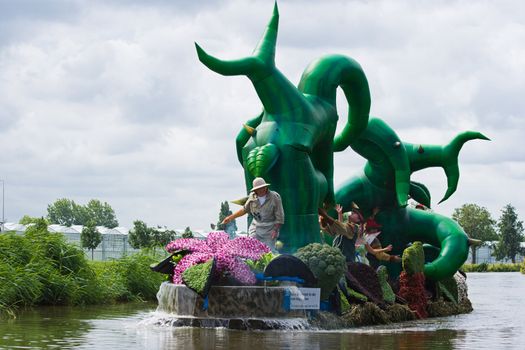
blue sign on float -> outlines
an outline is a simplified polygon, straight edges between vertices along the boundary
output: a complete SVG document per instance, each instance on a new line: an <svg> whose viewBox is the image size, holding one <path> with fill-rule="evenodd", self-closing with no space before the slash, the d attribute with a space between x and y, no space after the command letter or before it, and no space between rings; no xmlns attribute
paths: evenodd
<svg viewBox="0 0 525 350"><path fill-rule="evenodd" d="M296 310L300 309L307 310L320 310L320 288L291 288L287 290L285 297L286 300L285 303L289 308L291 310Z"/></svg>

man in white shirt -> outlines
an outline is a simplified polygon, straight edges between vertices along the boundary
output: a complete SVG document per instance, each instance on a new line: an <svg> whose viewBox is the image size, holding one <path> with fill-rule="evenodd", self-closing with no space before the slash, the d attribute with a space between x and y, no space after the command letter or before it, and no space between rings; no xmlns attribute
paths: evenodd
<svg viewBox="0 0 525 350"><path fill-rule="evenodd" d="M279 235L280 228L284 222L284 212L280 195L277 192L269 190L269 185L262 177L258 177L253 180L253 186L247 201L240 210L225 218L222 223L226 224L236 218L248 213L252 215L253 219L248 230L249 235L256 238L270 247L275 252L275 243Z"/></svg>

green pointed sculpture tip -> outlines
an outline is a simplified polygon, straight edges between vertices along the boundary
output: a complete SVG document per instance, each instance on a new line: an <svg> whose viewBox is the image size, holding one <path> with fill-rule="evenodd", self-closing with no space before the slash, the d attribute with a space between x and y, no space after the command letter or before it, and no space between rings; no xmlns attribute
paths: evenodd
<svg viewBox="0 0 525 350"><path fill-rule="evenodd" d="M277 1L275 1L274 6L272 17L268 26L275 29L276 31L278 28L279 16L279 12L278 8Z"/></svg>
<svg viewBox="0 0 525 350"><path fill-rule="evenodd" d="M456 178L451 181L453 181L448 187L446 192L444 196L438 203L439 204L445 201L454 194L457 189L458 184L459 180L459 177Z"/></svg>
<svg viewBox="0 0 525 350"><path fill-rule="evenodd" d="M445 195L438 203L438 205L445 201L449 198L451 194L445 194Z"/></svg>
<svg viewBox="0 0 525 350"><path fill-rule="evenodd" d="M470 136L469 140L470 139L478 139L492 141L488 137L481 133L476 131L469 131L462 133Z"/></svg>
<svg viewBox="0 0 525 350"><path fill-rule="evenodd" d="M456 176L451 176L452 179L450 181L446 192L444 196L438 203L439 204L445 201L454 194L457 189L458 184L459 180L459 174Z"/></svg>
<svg viewBox="0 0 525 350"><path fill-rule="evenodd" d="M459 134L445 147L447 151L446 152L447 161L449 164L443 167L447 173L448 187L446 192L444 196L438 203L439 204L443 202L449 198L453 194L454 194L457 188L459 179L458 158L460 150L466 142L477 139L486 140L491 140L481 133L476 131L467 131Z"/></svg>
<svg viewBox="0 0 525 350"><path fill-rule="evenodd" d="M485 140L489 140L490 142L490 139L481 133L476 131L467 131L459 134L453 139L451 143L457 142L461 144L462 146L462 144L471 140L478 139Z"/></svg>
<svg viewBox="0 0 525 350"><path fill-rule="evenodd" d="M485 140L491 141L491 139L480 133L480 139Z"/></svg>
<svg viewBox="0 0 525 350"><path fill-rule="evenodd" d="M199 61L207 67L212 70L218 72L222 74L231 70L225 68L231 68L232 64L228 64L228 62L224 63L220 60L210 55L199 45L195 41L195 45Z"/></svg>
<svg viewBox="0 0 525 350"><path fill-rule="evenodd" d="M253 56L257 57L268 65L273 66L275 65L275 57L276 45L278 33L279 15L278 11L277 4L275 3L273 12L269 22L265 31L261 39L254 50Z"/></svg>
<svg viewBox="0 0 525 350"><path fill-rule="evenodd" d="M198 57L200 62L204 63L204 61L208 56L208 55L197 42L194 42Z"/></svg>
<svg viewBox="0 0 525 350"><path fill-rule="evenodd" d="M225 61L217 58L209 54L196 43L195 44L197 54L200 62L210 69L220 74L229 76L238 75L244 75L249 76L264 69L261 61L253 57L248 57L235 60Z"/></svg>

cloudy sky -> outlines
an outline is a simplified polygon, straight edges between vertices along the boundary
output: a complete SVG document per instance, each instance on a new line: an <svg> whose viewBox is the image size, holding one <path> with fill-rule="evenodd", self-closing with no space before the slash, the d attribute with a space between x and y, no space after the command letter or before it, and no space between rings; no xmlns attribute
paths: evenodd
<svg viewBox="0 0 525 350"><path fill-rule="evenodd" d="M59 198L70 198L83 205L93 197L109 203L115 210L121 225L130 227L135 219L172 228L208 229L210 222L216 222L221 201L236 199L244 195L243 172L236 158L234 140L243 122L255 116L262 107L249 80L244 77L223 77L206 69L196 58L194 41L219 58L233 59L249 55L259 40L273 9L273 0L178 1L72 0L0 0L0 178L5 184L5 221L16 222L25 214L45 217L47 205ZM319 1L279 0L280 20L276 65L295 84L310 61L329 53L345 54L359 61L368 77L372 98L371 114L387 121L406 142L445 144L460 131L477 130L493 140L467 142L460 155L461 177L458 190L447 202L436 205L446 191L446 179L441 169L423 170L412 177L427 184L433 196L434 210L447 215L466 202L486 206L496 219L507 202L515 206L521 219L525 218L525 1ZM363 167L364 160L349 149L335 156L335 187ZM343 93L338 94L340 125L346 120L346 104Z"/></svg>

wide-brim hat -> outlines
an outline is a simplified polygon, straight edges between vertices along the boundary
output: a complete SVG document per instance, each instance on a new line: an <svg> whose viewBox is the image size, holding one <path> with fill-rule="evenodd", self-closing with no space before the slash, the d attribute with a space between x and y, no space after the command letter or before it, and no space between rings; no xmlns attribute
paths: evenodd
<svg viewBox="0 0 525 350"><path fill-rule="evenodd" d="M259 177L258 177L254 179L252 184L253 186L251 190L251 192L252 192L258 189L270 186L270 183L266 183L266 182L263 178Z"/></svg>
<svg viewBox="0 0 525 350"><path fill-rule="evenodd" d="M349 212L350 214L353 213L357 214L360 220L360 221L364 221L364 218L359 207L355 202L351 202L351 204L352 210Z"/></svg>

